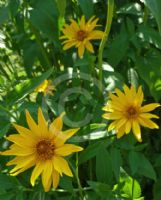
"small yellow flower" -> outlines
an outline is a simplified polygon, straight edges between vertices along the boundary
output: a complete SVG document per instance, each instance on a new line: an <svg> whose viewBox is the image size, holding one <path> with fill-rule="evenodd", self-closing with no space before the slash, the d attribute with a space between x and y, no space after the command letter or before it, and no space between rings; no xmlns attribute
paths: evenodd
<svg viewBox="0 0 161 200"><path fill-rule="evenodd" d="M104 113L103 118L111 120L115 120L108 126L108 131L115 129L117 133L117 138L119 138L126 134L130 133L131 129L136 139L140 142L142 142L140 126L142 126L150 128L150 129L159 128L157 124L152 121L151 118L159 118L158 116L150 113L149 112L161 105L157 103L153 103L142 106L142 104L144 96L141 85L136 92L135 86L131 86L131 88L128 88L125 84L124 89L124 93L118 89L115 89L116 95L111 93L109 95L110 99L107 103L107 105L102 109L109 112L105 114Z"/></svg>
<svg viewBox="0 0 161 200"><path fill-rule="evenodd" d="M85 49L85 48L92 53L94 53L94 50L90 40L103 39L101 38L105 35L104 34L102 31L98 30L94 30L96 26L97 27L98 26L97 23L99 19L98 18L94 19L95 17L96 16L92 16L87 22L86 24L85 20L85 16L82 16L80 21L80 25L74 20L72 18L70 26L69 24L65 24L63 29L62 30L62 31L64 35L59 38L61 39L65 39L64 43L63 41L64 46L63 49L66 50L74 46L77 48L78 48L78 54L80 58L83 56Z"/></svg>
<svg viewBox="0 0 161 200"><path fill-rule="evenodd" d="M52 122L49 127L47 122L44 117L41 109L39 107L38 114L38 123L37 125L27 110L26 113L26 118L29 128L30 129L14 124L14 126L19 134L14 134L7 137L8 140L15 143L11 145L9 150L2 152L2 155L11 155L16 156L14 159L7 163L8 166L12 165L16 165L10 172L11 175L15 176L24 171L34 166L31 177L30 181L33 187L35 185L35 181L41 173L42 182L44 189L46 192L50 190L52 184L54 188L58 187L60 175L65 174L72 177L73 176L68 164L67 160L62 157L72 154L73 152L77 152L83 150L81 147L71 144L65 144L66 140L72 136L79 130L78 128L74 129L70 129L62 132L63 121L62 120L63 114L61 115Z"/></svg>
<svg viewBox="0 0 161 200"><path fill-rule="evenodd" d="M35 90L36 92L40 92L44 93L44 95L50 94L48 95L53 95L53 90L57 90L56 89L52 83L52 81L50 80L44 80L44 82L39 85Z"/></svg>

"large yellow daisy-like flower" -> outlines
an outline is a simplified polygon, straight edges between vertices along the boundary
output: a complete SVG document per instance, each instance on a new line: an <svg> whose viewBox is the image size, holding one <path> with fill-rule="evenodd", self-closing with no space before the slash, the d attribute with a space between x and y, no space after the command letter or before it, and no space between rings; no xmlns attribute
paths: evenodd
<svg viewBox="0 0 161 200"><path fill-rule="evenodd" d="M63 29L62 30L63 34L64 32L64 36L61 36L60 39L65 39L64 43L63 41L64 46L63 49L66 50L74 46L77 48L78 48L78 54L80 58L83 56L84 52L85 48L86 49L92 53L94 53L94 50L90 40L102 39L102 38L104 34L102 31L98 30L94 30L97 25L98 19L97 17L95 20L95 16L92 16L87 22L86 24L85 19L85 17L83 16L82 15L79 26L78 23L74 20L72 19L70 25L66 24L65 24Z"/></svg>
<svg viewBox="0 0 161 200"><path fill-rule="evenodd" d="M40 92L44 93L44 95L50 94L48 95L53 95L53 91L56 90L55 86L53 85L51 80L44 80L35 90L36 92Z"/></svg>
<svg viewBox="0 0 161 200"><path fill-rule="evenodd" d="M71 144L65 144L66 140L68 139L78 131L78 129L70 129L62 132L62 128L63 124L62 119L63 115L61 115L52 122L49 127L44 117L41 109L39 107L38 114L38 123L37 125L27 110L26 113L26 117L29 129L15 124L14 125L19 134L14 134L7 137L8 140L15 143L11 145L9 150L2 152L2 155L11 155L16 156L14 159L7 163L8 166L12 165L16 165L10 172L11 175L15 176L24 171L34 166L35 166L32 172L31 178L30 180L33 187L35 185L35 181L41 173L42 182L45 191L49 191L52 184L54 188L58 188L57 187L59 183L59 178L63 173L69 176L73 176L68 164L67 160L62 157L72 154L73 152L77 152L83 150L81 147Z"/></svg>
<svg viewBox="0 0 161 200"><path fill-rule="evenodd" d="M113 120L115 120L108 126L108 131L115 129L117 133L117 138L119 138L126 134L130 133L131 129L134 134L137 140L140 142L142 141L141 134L140 126L142 126L147 127L151 129L158 128L157 124L152 121L151 118L159 118L158 116L150 113L148 112L153 110L157 107L161 105L157 103L153 103L142 106L143 101L144 97L141 85L136 92L135 86L131 86L131 88L128 88L125 84L124 89L124 93L118 89L115 89L116 95L111 93L109 95L110 99L107 103L103 109L104 110L108 112L102 116L106 119Z"/></svg>

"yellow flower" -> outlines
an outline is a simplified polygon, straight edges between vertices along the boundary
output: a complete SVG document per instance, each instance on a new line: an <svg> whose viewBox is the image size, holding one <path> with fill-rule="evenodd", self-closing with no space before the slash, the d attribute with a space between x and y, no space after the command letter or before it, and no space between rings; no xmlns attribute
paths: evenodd
<svg viewBox="0 0 161 200"><path fill-rule="evenodd" d="M46 95L48 94L53 95L53 90L56 90L54 86L53 84L52 86L52 81L50 80L43 80L45 81L41 83L35 90L37 92L43 92L45 96Z"/></svg>
<svg viewBox="0 0 161 200"><path fill-rule="evenodd" d="M63 49L66 50L74 46L77 48L78 48L78 54L80 58L83 56L85 48L92 53L94 53L94 50L90 40L102 39L102 38L104 34L103 32L98 30L94 30L96 26L97 27L98 26L97 23L99 19L98 18L94 19L95 17L96 16L92 16L87 22L86 24L85 19L85 18L86 17L82 16L80 21L80 25L74 20L72 19L70 25L66 24L65 24L63 29L62 30L62 31L64 35L59 38L61 39L65 39L64 43L63 41L64 46Z"/></svg>
<svg viewBox="0 0 161 200"><path fill-rule="evenodd" d="M142 142L140 126L142 126L147 127L151 129L158 128L157 124L152 121L151 118L159 118L158 116L150 113L149 112L161 105L157 103L153 103L142 106L143 99L144 97L141 85L136 92L135 86L131 86L131 88L128 88L125 84L124 89L124 93L118 89L115 89L116 95L115 95L111 93L109 95L110 99L107 103L107 105L102 109L108 112L102 116L106 119L113 120L115 120L108 126L108 131L115 129L117 133L117 138L119 138L126 134L130 133L131 129L136 139L140 142Z"/></svg>
<svg viewBox="0 0 161 200"><path fill-rule="evenodd" d="M72 177L73 176L68 164L67 160L63 157L71 154L74 152L78 152L84 149L80 147L72 144L65 144L66 140L75 134L80 128L65 130L67 131L62 131L63 122L62 121L63 114L61 115L52 122L49 127L44 117L41 109L39 107L38 114L38 123L37 125L27 110L26 113L26 118L29 128L30 129L14 124L14 126L19 134L14 134L7 137L8 140L15 143L11 145L9 150L2 152L2 155L11 155L16 156L14 159L7 163L8 166L12 165L16 165L10 172L11 175L15 176L24 171L34 166L31 177L30 181L33 187L35 185L35 181L41 173L42 183L45 191L49 191L52 184L54 188L57 188L59 181L59 175L65 174Z"/></svg>

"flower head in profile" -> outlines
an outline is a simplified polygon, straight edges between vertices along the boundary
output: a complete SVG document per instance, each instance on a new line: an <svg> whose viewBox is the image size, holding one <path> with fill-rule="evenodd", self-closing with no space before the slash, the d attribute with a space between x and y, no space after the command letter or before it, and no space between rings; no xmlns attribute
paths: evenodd
<svg viewBox="0 0 161 200"><path fill-rule="evenodd" d="M97 23L99 19L94 16L92 16L86 23L85 20L85 16L82 16L80 22L80 24L78 24L75 20L71 19L71 23L68 25L69 24L65 24L63 29L62 30L62 31L64 35L60 37L60 39L64 39L63 44L64 45L63 49L66 50L74 46L77 48L78 48L78 54L80 58L83 56L85 49L86 49L92 53L94 53L94 50L90 40L102 39L102 38L104 34L102 31L98 30L93 30L98 26Z"/></svg>
<svg viewBox="0 0 161 200"><path fill-rule="evenodd" d="M53 95L53 91L56 90L56 89L52 83L52 81L50 80L44 80L35 90L36 92L40 92L45 94L44 95L50 94L48 95Z"/></svg>
<svg viewBox="0 0 161 200"><path fill-rule="evenodd" d="M157 103L152 103L142 106L144 96L141 85L136 92L135 86L131 86L129 89L125 84L124 88L124 92L120 91L119 89L115 89L116 94L114 94L110 93L109 95L110 99L104 107L103 110L107 112L108 113L103 114L103 118L110 120L115 120L108 126L108 131L115 129L117 133L117 138L119 138L126 134L130 133L131 129L136 139L140 142L142 142L140 125L141 126L146 127L152 129L157 128L155 129L159 128L157 124L152 121L151 118L159 118L158 116L150 113L149 112L161 105Z"/></svg>
<svg viewBox="0 0 161 200"><path fill-rule="evenodd" d="M39 107L38 114L38 124L35 122L28 111L26 111L26 118L29 128L29 129L16 124L14 126L19 134L14 134L7 137L8 140L14 143L10 146L9 150L2 152L2 155L11 155L16 157L7 163L8 166L15 165L15 166L10 172L11 175L15 176L24 171L34 166L30 180L33 187L35 185L35 181L41 174L42 183L45 191L49 191L51 187L57 188L59 183L59 179L62 174L69 176L73 176L70 168L67 161L64 157L76 152L83 150L82 148L73 144L65 144L66 140L72 136L79 130L78 128L74 129L70 129L62 132L63 121L62 120L63 114L54 120L49 126L43 115L42 111Z"/></svg>

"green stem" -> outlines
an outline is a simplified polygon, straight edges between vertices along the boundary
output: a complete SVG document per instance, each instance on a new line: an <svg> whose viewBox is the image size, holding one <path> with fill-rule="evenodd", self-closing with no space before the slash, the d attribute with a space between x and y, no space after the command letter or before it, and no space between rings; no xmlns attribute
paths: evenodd
<svg viewBox="0 0 161 200"><path fill-rule="evenodd" d="M70 193L70 191L63 189L57 189L52 191L55 191L53 192L66 193ZM89 191L94 190L90 187L85 187L81 189L84 191ZM74 188L73 191L77 193L79 192L79 188Z"/></svg>
<svg viewBox="0 0 161 200"><path fill-rule="evenodd" d="M41 191L39 193L39 200L45 200L45 193Z"/></svg>
<svg viewBox="0 0 161 200"><path fill-rule="evenodd" d="M146 24L148 19L149 11L147 6L145 6L144 9L143 21L144 25Z"/></svg>
<svg viewBox="0 0 161 200"><path fill-rule="evenodd" d="M132 182L132 200L134 199L134 187L135 181L133 177Z"/></svg>
<svg viewBox="0 0 161 200"><path fill-rule="evenodd" d="M84 199L83 190L83 189L80 182L79 176L78 161L78 153L76 153L76 170L74 169L72 165L70 165L75 176L77 182L79 195L80 195L80 200L83 200Z"/></svg>
<svg viewBox="0 0 161 200"><path fill-rule="evenodd" d="M103 56L103 52L106 42L108 38L111 27L113 16L114 4L114 0L108 0L108 6L107 13L106 24L105 29L104 36L101 41L99 48L98 56L98 60L99 74L99 87L101 94L102 92L102 70Z"/></svg>

